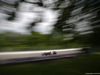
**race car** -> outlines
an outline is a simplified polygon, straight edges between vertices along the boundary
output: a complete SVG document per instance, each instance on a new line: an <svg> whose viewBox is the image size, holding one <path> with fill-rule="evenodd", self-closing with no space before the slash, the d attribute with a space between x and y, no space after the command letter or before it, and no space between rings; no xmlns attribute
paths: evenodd
<svg viewBox="0 0 100 75"><path fill-rule="evenodd" d="M53 51L49 51L51 52L44 52L42 55L42 56L53 55L57 54L57 52Z"/></svg>

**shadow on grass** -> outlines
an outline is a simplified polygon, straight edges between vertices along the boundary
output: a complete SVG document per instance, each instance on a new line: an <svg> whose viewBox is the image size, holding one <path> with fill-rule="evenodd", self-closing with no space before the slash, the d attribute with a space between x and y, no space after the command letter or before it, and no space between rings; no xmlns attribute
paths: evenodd
<svg viewBox="0 0 100 75"><path fill-rule="evenodd" d="M0 67L0 75L86 75L86 73L100 73L100 55L94 54L91 55L83 56L70 59L62 59L50 62L42 62L36 63L24 64L16 65L8 66L4 66Z"/></svg>

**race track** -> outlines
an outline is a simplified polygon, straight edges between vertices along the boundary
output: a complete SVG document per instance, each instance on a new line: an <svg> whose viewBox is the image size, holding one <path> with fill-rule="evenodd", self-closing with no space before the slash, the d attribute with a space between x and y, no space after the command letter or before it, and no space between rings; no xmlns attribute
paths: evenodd
<svg viewBox="0 0 100 75"><path fill-rule="evenodd" d="M73 48L69 49L64 49L52 50L48 50L34 51L25 51L11 52L0 52L0 64L5 64L9 62L11 63L15 61L16 62L25 62L26 60L29 61L45 60L46 59L52 59L64 57L73 56L73 53L75 55L82 52L82 50L81 52L82 48ZM50 52L51 51L55 51L58 53L55 55L42 56L42 53L46 52Z"/></svg>

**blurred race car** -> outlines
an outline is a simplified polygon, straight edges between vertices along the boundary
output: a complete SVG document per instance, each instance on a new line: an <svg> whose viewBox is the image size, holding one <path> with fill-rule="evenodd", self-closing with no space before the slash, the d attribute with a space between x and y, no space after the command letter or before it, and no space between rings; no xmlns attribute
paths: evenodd
<svg viewBox="0 0 100 75"><path fill-rule="evenodd" d="M44 52L42 55L42 56L53 55L57 54L57 52L53 51L49 51L51 52Z"/></svg>

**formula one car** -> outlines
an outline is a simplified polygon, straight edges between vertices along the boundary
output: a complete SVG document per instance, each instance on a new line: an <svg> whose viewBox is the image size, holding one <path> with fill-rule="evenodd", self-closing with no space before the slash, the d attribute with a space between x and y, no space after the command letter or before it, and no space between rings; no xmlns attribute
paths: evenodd
<svg viewBox="0 0 100 75"><path fill-rule="evenodd" d="M44 52L42 55L42 56L53 55L57 54L57 52L53 51L49 51L51 52Z"/></svg>

